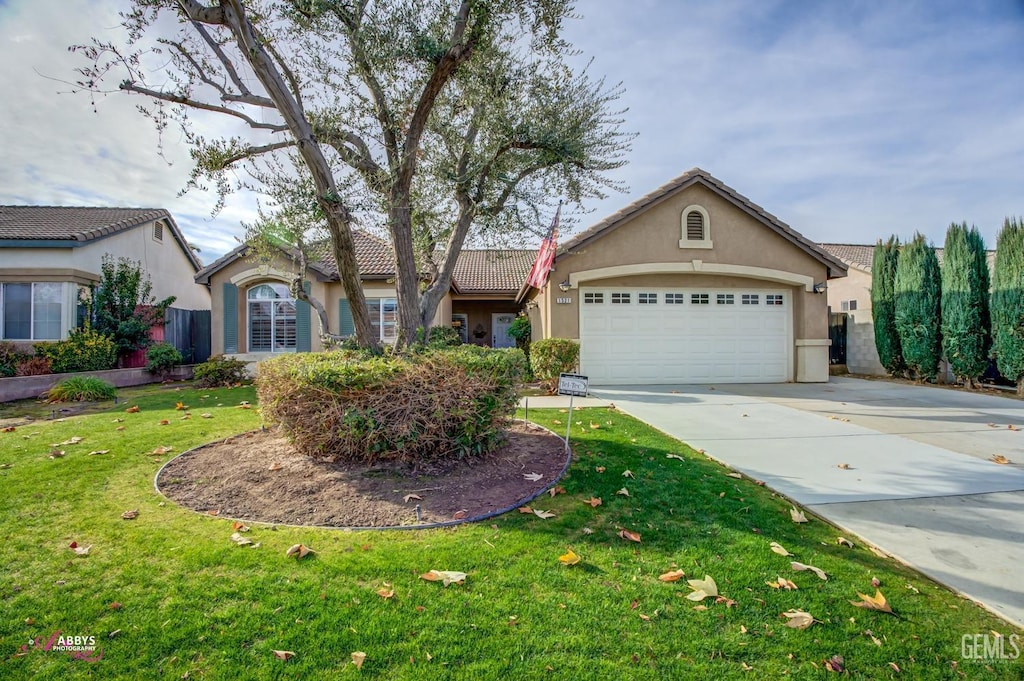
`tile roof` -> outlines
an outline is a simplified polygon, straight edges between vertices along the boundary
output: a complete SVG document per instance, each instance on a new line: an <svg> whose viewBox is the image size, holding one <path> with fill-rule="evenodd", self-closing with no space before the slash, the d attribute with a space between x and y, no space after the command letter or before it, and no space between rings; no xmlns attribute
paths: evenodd
<svg viewBox="0 0 1024 681"><path fill-rule="evenodd" d="M848 264L869 273L871 272L875 245L845 244L819 243L819 247ZM991 271L993 266L995 250L986 250L986 257ZM938 261L941 266L944 259L944 248L938 247L934 249Z"/></svg>
<svg viewBox="0 0 1024 681"><path fill-rule="evenodd" d="M601 233L618 226L627 220L641 213L684 187L700 182L732 202L740 208L760 220L831 269L836 276L845 276L846 267L842 262L764 209L722 182L703 169L693 168L614 213L574 237L558 248L557 255L562 256L586 242L598 237Z"/></svg>
<svg viewBox="0 0 1024 681"><path fill-rule="evenodd" d="M353 230L353 236L357 264L363 277L370 277L393 276L395 272L390 246L386 241L372 234L359 230ZM333 280L340 279L338 268L332 253L327 248L325 253L312 264Z"/></svg>
<svg viewBox="0 0 1024 681"><path fill-rule="evenodd" d="M3 241L71 242L84 243L146 224L157 219L165 219L169 225L173 236L196 270L200 270L202 265L190 247L168 211L160 208L74 207L58 206L2 205L0 209L0 246Z"/></svg>

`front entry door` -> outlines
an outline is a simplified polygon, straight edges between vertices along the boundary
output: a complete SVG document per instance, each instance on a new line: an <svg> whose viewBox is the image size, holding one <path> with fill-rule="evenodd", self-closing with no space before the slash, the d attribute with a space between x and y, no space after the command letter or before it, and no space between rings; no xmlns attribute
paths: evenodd
<svg viewBox="0 0 1024 681"><path fill-rule="evenodd" d="M516 315L512 313L494 313L492 316L492 347L497 348L508 348L515 347L515 341L508 335L508 331L512 323L515 319Z"/></svg>

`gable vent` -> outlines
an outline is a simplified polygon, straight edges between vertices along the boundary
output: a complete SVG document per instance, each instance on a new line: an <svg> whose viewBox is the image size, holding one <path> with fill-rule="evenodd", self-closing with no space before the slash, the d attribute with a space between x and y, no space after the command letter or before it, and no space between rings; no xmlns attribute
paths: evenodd
<svg viewBox="0 0 1024 681"><path fill-rule="evenodd" d="M158 220L154 222L153 232L153 236L154 240L162 242L163 238L164 224L162 220Z"/></svg>
<svg viewBox="0 0 1024 681"><path fill-rule="evenodd" d="M704 224L703 217L698 211L692 211L687 214L686 222L687 240L698 241L704 240Z"/></svg>

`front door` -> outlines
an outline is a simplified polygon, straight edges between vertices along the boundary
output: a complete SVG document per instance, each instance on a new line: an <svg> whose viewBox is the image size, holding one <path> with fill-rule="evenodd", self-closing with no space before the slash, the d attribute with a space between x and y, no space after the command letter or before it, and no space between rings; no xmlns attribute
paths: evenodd
<svg viewBox="0 0 1024 681"><path fill-rule="evenodd" d="M508 335L508 331L516 316L514 313L494 313L492 316L492 347L497 348L508 348L515 347L515 341Z"/></svg>

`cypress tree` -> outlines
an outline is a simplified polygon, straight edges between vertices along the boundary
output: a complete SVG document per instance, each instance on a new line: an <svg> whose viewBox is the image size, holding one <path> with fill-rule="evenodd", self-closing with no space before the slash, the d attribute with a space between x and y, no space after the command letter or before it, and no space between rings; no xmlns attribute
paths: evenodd
<svg viewBox="0 0 1024 681"><path fill-rule="evenodd" d="M1018 395L1024 395L1024 226L1017 220L1007 218L998 237L994 272L991 308L993 349L999 371L1005 378L1016 382Z"/></svg>
<svg viewBox="0 0 1024 681"><path fill-rule="evenodd" d="M917 233L913 240L902 248L897 262L895 285L895 320L905 363L918 380L933 380L937 374L941 355L941 332L940 328L941 280L936 254L923 235Z"/></svg>
<svg viewBox="0 0 1024 681"><path fill-rule="evenodd" d="M887 242L878 241L873 254L871 296L875 343L880 362L889 374L895 376L904 374L906 368L895 323L895 280L899 251L899 241L895 236L891 236Z"/></svg>
<svg viewBox="0 0 1024 681"><path fill-rule="evenodd" d="M987 366L990 342L988 304L989 290L989 278L984 241L976 227L968 228L966 223L959 225L954 223L948 228L944 248L944 260L941 270L941 325L943 353L955 377L971 389L975 381L984 372Z"/></svg>

